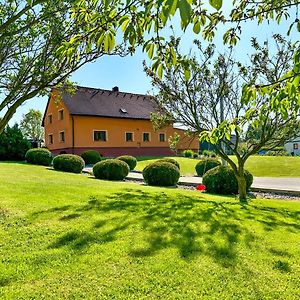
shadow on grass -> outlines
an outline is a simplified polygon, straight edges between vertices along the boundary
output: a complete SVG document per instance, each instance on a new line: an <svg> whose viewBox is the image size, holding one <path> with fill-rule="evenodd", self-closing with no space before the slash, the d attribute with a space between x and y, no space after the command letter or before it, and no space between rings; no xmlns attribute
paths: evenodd
<svg viewBox="0 0 300 300"><path fill-rule="evenodd" d="M204 200L201 196L177 194L171 196L164 192L148 193L140 189L123 189L125 190L107 196L93 195L85 205L71 207L64 206L41 212L39 214L55 212L61 221L72 221L80 216L85 216L85 226L89 216L98 216L102 219L92 223L90 228L77 230L72 229L51 243L50 248L70 247L75 250L80 250L94 243L102 244L122 239L134 231L134 238L126 250L131 257L142 257L154 255L161 250L169 248L177 250L180 257L185 260L190 260L199 255L206 255L212 258L218 263L226 267L234 266L237 262L240 243L251 251L257 244L259 237L255 235L257 229L268 232L279 228L293 232L299 231L300 227L299 222L300 212L273 207L265 207L254 204L246 206L230 200L221 202ZM283 250L271 249L270 254L289 256ZM278 263L274 268L287 272L289 269L287 265ZM64 217L58 214L64 213ZM67 209L69 214L65 214Z"/></svg>

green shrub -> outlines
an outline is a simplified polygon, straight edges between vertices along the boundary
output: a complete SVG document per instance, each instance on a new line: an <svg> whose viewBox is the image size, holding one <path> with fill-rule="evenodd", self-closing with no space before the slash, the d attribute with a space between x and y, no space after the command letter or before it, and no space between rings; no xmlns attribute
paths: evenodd
<svg viewBox="0 0 300 300"><path fill-rule="evenodd" d="M203 150L202 154L204 155L202 156L209 157L213 157L211 158L217 157L216 153L213 151L207 150Z"/></svg>
<svg viewBox="0 0 300 300"><path fill-rule="evenodd" d="M218 166L206 172L203 178L203 183L206 187L206 191L210 193L221 194L225 195L230 194L238 194L238 183L233 171L229 166ZM251 173L246 170L245 171L247 191L249 190L253 182L253 177Z"/></svg>
<svg viewBox="0 0 300 300"><path fill-rule="evenodd" d="M129 171L129 167L127 163L121 160L117 159L109 159L101 161L95 164L93 168L93 172L94 176L98 179L115 180L122 180L128 175Z"/></svg>
<svg viewBox="0 0 300 300"><path fill-rule="evenodd" d="M134 170L135 166L136 168L137 163L137 159L135 157L128 155L125 155L117 157L117 159L123 161L128 164L130 170Z"/></svg>
<svg viewBox="0 0 300 300"><path fill-rule="evenodd" d="M48 166L50 165L53 159L51 152L47 149L43 148L34 148L36 149L31 149L26 152L25 158L28 163L33 164L39 165Z"/></svg>
<svg viewBox="0 0 300 300"><path fill-rule="evenodd" d="M161 162L155 162L145 167L143 171L143 176L145 181L148 185L159 186L172 186L176 185L178 181L180 176L180 172L178 168L173 164L169 162L163 162L165 161Z"/></svg>
<svg viewBox="0 0 300 300"><path fill-rule="evenodd" d="M180 171L180 164L175 159L169 158L162 158L164 159L160 159L155 162L168 162L174 164Z"/></svg>
<svg viewBox="0 0 300 300"><path fill-rule="evenodd" d="M193 156L193 158L198 158L199 157L198 153L194 153Z"/></svg>
<svg viewBox="0 0 300 300"><path fill-rule="evenodd" d="M207 171L220 165L221 164L217 159L211 158L205 158L201 160L196 164L195 168L197 175L202 177Z"/></svg>
<svg viewBox="0 0 300 300"><path fill-rule="evenodd" d="M182 152L184 157L191 158L192 158L194 153L193 150L188 149L190 150L185 150Z"/></svg>
<svg viewBox="0 0 300 300"><path fill-rule="evenodd" d="M81 156L85 162L86 165L90 164L94 164L102 160L101 159L100 153L94 150L88 150L81 153Z"/></svg>
<svg viewBox="0 0 300 300"><path fill-rule="evenodd" d="M0 160L10 160L19 161L24 160L26 152L31 148L31 145L23 135L20 129L16 123L13 127L7 126L4 130L0 135Z"/></svg>
<svg viewBox="0 0 300 300"><path fill-rule="evenodd" d="M53 166L55 170L63 171L67 172L76 173L81 173L82 169L83 169L85 164L83 159L80 156L71 154L63 154L56 156L53 160Z"/></svg>

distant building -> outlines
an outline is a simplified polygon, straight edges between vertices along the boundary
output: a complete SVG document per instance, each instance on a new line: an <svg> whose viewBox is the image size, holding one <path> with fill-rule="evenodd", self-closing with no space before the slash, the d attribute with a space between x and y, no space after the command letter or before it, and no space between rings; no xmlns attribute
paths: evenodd
<svg viewBox="0 0 300 300"><path fill-rule="evenodd" d="M117 86L110 90L106 90L83 87L78 87L74 95L64 92L62 94L62 101L58 101L57 96L59 91L55 90L51 92L43 119L43 124L45 131L45 143L48 149L55 154L64 153L71 153L80 154L86 150L93 149L99 151L102 155L111 157L125 154L129 154L137 156L151 156L170 155L175 154L169 149L168 138L176 132L180 135L181 139L178 145L178 150L191 149L198 153L199 145L197 138L185 135L185 130L174 128L170 125L156 132L153 129L150 119L150 114L158 110L157 106L151 97L144 95L120 92Z"/></svg>
<svg viewBox="0 0 300 300"><path fill-rule="evenodd" d="M287 151L288 153L292 155L299 156L300 154L300 136L291 141L287 142L284 146L284 147Z"/></svg>

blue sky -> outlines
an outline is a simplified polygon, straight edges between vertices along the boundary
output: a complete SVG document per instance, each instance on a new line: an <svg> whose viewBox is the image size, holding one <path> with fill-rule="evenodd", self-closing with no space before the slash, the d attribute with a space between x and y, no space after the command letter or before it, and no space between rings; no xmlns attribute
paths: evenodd
<svg viewBox="0 0 300 300"><path fill-rule="evenodd" d="M82 86L94 87L97 88L110 89L114 86L118 86L121 92L122 91L144 94L151 90L151 86L150 79L143 73L142 61L147 59L147 53L142 53L141 49L137 49L136 53L132 56L124 57L111 56L103 57L92 63L89 63L73 74L71 80ZM235 55L241 62L246 63L251 52L250 40L253 35L260 41L271 39L273 33L280 33L285 36L293 16L293 11L289 22L285 21L278 25L274 22L270 24L266 22L259 26L254 22L248 22L243 25L243 32L241 36L241 40L235 48ZM47 97L41 97L29 100L20 107L15 114L10 122L11 125L21 120L23 114L27 113L30 108L37 109L44 113L47 101ZM180 33L182 39L183 51L189 51L193 44L193 40L197 38L201 40L201 35L196 35L190 30L183 34L177 28L176 33ZM221 28L213 41L217 47L217 51L221 52L224 48L222 40L222 33L225 28ZM289 38L295 41L299 39L299 34L295 28ZM179 28L179 26L174 27Z"/></svg>

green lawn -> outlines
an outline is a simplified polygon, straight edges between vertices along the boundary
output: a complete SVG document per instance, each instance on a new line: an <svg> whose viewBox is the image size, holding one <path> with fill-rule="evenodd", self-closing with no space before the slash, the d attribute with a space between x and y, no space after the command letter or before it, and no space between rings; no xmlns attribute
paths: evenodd
<svg viewBox="0 0 300 300"><path fill-rule="evenodd" d="M0 163L0 258L0 299L286 299L300 299L300 202L263 200L252 200L248 206L241 206L236 199L202 194L195 191L149 187L130 183L99 181L88 176L57 172L44 167L13 163Z"/></svg>
<svg viewBox="0 0 300 300"><path fill-rule="evenodd" d="M300 157L270 156L253 156L248 159L246 164L246 168L255 176L260 177L300 177ZM181 169L181 174L187 176L192 176L196 174L195 169L198 159L193 159L181 157L172 157L180 163ZM142 170L148 164L156 160L158 158L149 158L145 159L140 157L136 170Z"/></svg>

